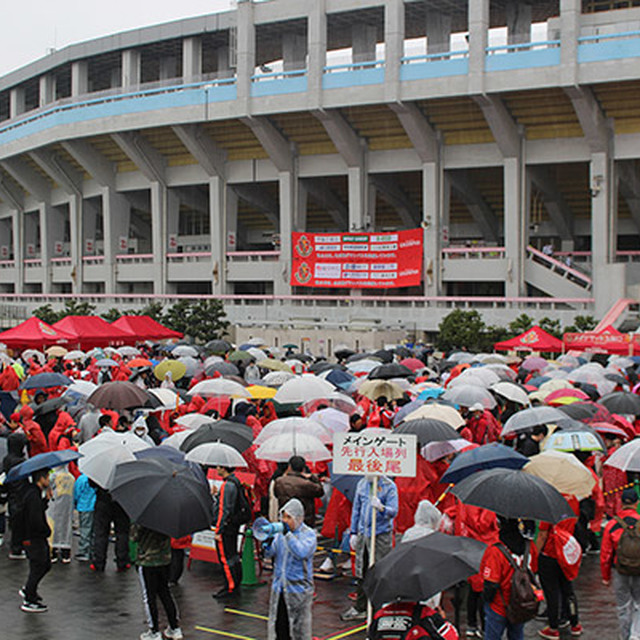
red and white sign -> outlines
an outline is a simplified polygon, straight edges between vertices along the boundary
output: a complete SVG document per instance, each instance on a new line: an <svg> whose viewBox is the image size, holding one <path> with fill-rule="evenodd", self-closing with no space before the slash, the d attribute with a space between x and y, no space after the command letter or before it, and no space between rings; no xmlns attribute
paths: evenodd
<svg viewBox="0 0 640 640"><path fill-rule="evenodd" d="M119 239L119 250L124 252L128 251L129 244L128 237L126 236L120 236Z"/></svg>
<svg viewBox="0 0 640 640"><path fill-rule="evenodd" d="M86 238L85 241L85 255L93 255L95 247L94 242L94 240L90 238Z"/></svg>
<svg viewBox="0 0 640 640"><path fill-rule="evenodd" d="M31 258L35 257L36 251L35 244L29 242L26 246L26 252L28 257Z"/></svg>
<svg viewBox="0 0 640 640"><path fill-rule="evenodd" d="M9 247L6 245L2 245L0 248L0 256L4 259L8 258L9 256Z"/></svg>
<svg viewBox="0 0 640 640"><path fill-rule="evenodd" d="M56 256L61 256L63 253L63 243L60 241L56 241L54 244L54 252Z"/></svg>
<svg viewBox="0 0 640 640"><path fill-rule="evenodd" d="M232 251L235 251L237 246L237 236L235 231L229 231L227 234L227 248Z"/></svg>
<svg viewBox="0 0 640 640"><path fill-rule="evenodd" d="M366 288L390 288L418 286L422 281L423 245L423 229L385 233L323 234L292 233L292 267L291 286Z"/></svg>
<svg viewBox="0 0 640 640"><path fill-rule="evenodd" d="M177 234L170 234L168 237L168 247L170 251L176 251L178 247L178 238Z"/></svg>
<svg viewBox="0 0 640 640"><path fill-rule="evenodd" d="M359 432L334 433L333 440L333 472L337 474L360 475L386 475L400 477L415 477L417 466L417 436L412 434L402 434L380 429L365 429Z"/></svg>

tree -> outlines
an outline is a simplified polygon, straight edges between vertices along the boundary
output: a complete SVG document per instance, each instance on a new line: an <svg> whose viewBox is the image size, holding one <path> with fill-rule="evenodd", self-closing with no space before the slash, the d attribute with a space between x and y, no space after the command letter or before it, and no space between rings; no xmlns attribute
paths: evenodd
<svg viewBox="0 0 640 640"><path fill-rule="evenodd" d="M528 315L523 313L510 323L509 324L509 330L514 336L525 332L530 329L533 325L534 319Z"/></svg>
<svg viewBox="0 0 640 640"><path fill-rule="evenodd" d="M33 315L41 320L46 323L51 325L57 322L61 317L60 312L56 311L52 308L51 304L46 304L40 307L39 307L34 310Z"/></svg>
<svg viewBox="0 0 640 640"><path fill-rule="evenodd" d="M117 308L111 308L101 314L101 317L108 322L112 323L123 315L121 311Z"/></svg>
<svg viewBox="0 0 640 640"><path fill-rule="evenodd" d="M539 325L543 330L557 338L561 340L563 333L560 320L556 319L555 320L548 317L545 317L540 320Z"/></svg>
<svg viewBox="0 0 640 640"><path fill-rule="evenodd" d="M506 328L495 325L486 326L485 332L481 336L479 347L481 352L492 352L495 343L500 342L509 338L509 332Z"/></svg>
<svg viewBox="0 0 640 640"><path fill-rule="evenodd" d="M131 311L130 314L133 315L148 316L160 323L164 323L164 314L163 307L162 303L158 302L151 302L144 307L136 311Z"/></svg>
<svg viewBox="0 0 640 640"><path fill-rule="evenodd" d="M567 333L586 332L593 331L597 325L597 323L594 317L590 315L577 315L574 319L574 324L565 327L564 332Z"/></svg>
<svg viewBox="0 0 640 640"><path fill-rule="evenodd" d="M169 328L181 332L199 342L203 342L222 337L227 333L230 324L226 319L226 313L220 300L203 300L195 301L183 300L173 305L167 311L164 322Z"/></svg>
<svg viewBox="0 0 640 640"><path fill-rule="evenodd" d="M470 351L479 351L483 340L483 335L486 330L486 326L479 313L475 310L467 311L456 309L446 316L440 323L438 328L439 332L436 342L438 349L445 351L464 348Z"/></svg>
<svg viewBox="0 0 640 640"><path fill-rule="evenodd" d="M59 319L69 316L91 316L95 310L95 305L85 301L79 302L73 299L66 299L63 308L59 313Z"/></svg>

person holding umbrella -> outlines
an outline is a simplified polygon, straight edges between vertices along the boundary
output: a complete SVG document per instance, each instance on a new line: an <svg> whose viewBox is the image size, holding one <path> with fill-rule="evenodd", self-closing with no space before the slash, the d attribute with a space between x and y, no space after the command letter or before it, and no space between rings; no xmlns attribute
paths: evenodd
<svg viewBox="0 0 640 640"><path fill-rule="evenodd" d="M130 537L133 542L137 542L136 564L141 574L145 592L145 601L148 607L151 625L149 629L140 635L140 640L162 640L163 635L159 630L159 624L157 598L161 601L168 620L169 626L164 633L164 637L175 640L182 640L183 634L178 623L178 614L176 604L171 594L168 583L169 567L171 560L171 544L169 536L136 524L132 524Z"/></svg>
<svg viewBox="0 0 640 640"><path fill-rule="evenodd" d="M272 542L263 542L262 546L265 557L274 558L273 580L269 607L268 630L268 640L310 640L312 636L311 626L312 620L311 611L314 591L313 582L313 567L312 563L317 544L316 532L304 523L304 507L297 498L291 498L279 512L284 531L275 536Z"/></svg>

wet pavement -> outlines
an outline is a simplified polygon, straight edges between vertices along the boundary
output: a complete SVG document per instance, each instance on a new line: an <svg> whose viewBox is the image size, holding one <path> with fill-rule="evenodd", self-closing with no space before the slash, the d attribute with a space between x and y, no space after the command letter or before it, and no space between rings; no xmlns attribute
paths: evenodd
<svg viewBox="0 0 640 640"><path fill-rule="evenodd" d="M137 574L133 570L120 574L115 572L115 564L110 560L105 574L95 574L89 570L88 564L75 561L68 565L56 563L41 583L40 592L50 609L44 614L25 614L20 609L21 600L17 591L26 579L27 562L7 559L8 548L4 545L0 550L0 640L68 640L137 639L145 626ZM232 638L239 640L261 640L266 638L266 623L264 619L268 609L269 586L245 587L237 598L221 603L212 599L211 594L220 588L222 581L219 566L194 561L190 571L185 570L180 585L172 589L180 610L182 628L186 638L197 640ZM601 585L597 556L586 556L576 585L585 640L617 640L617 621L611 590ZM314 637L324 640L336 640L343 637L361 640L366 636L363 632L341 635L355 626L340 621L339 614L350 605L346 595L354 589L350 579L343 577L328 581L316 581L317 594L313 611ZM537 630L545 626L543 622L533 621L527 625L526 638L538 638ZM449 594L444 603L453 618ZM161 606L161 629L166 626ZM265 573L262 578L268 582L271 574ZM568 631L561 637L570 638Z"/></svg>

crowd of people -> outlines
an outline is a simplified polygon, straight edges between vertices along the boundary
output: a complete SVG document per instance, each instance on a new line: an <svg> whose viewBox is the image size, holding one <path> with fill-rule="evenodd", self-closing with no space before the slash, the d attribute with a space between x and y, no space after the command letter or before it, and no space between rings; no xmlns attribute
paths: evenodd
<svg viewBox="0 0 640 640"><path fill-rule="evenodd" d="M584 359L569 355L553 360L460 352L439 357L423 345L403 346L367 354L341 349L332 360L265 346L256 340L237 349L216 343L215 350L183 344L143 343L134 348L45 353L32 350L2 354L0 447L3 475L41 453L79 450L107 434L130 437L149 448L179 448L202 429L210 429L209 442L227 442L242 455L242 464L220 463L201 466L211 491L211 521L222 578L215 599L230 600L242 589L241 534L259 514L278 524L259 546L273 573L268 630L269 639L311 640L314 572L330 577L344 571L354 579L355 588L341 616L344 622L367 619L367 578L372 553L379 562L396 548L437 532L479 540L486 546L475 573L465 582L466 637L523 639L524 625L538 613L547 621L537 635L552 640L566 627L573 638L583 633L574 586L583 553L599 554L603 584L613 584L622 640L640 639L640 530L634 465L606 464L620 449L634 445L640 421L636 360L622 357ZM48 610L37 588L53 562L86 562L89 571L102 574L108 567L110 538L115 537L115 568L120 572L138 570L149 623L142 640L161 639L157 599L167 615L166 638L183 638L172 589L180 580L192 536L173 537L133 521L102 480L79 459L0 486L0 536L6 536L10 560L29 559L29 574L21 590L23 612L38 613ZM468 453L495 447L498 441L527 459L518 468L556 449L572 457L571 488L557 484L574 516L556 523L511 517L458 499L443 475ZM417 473L413 478L362 475L349 482L335 478L329 465L334 432L400 428L418 436ZM422 637L458 637L450 621L444 626L447 606L439 591L415 600L422 614L411 613L407 630L385 629L378 610L370 638L408 638L411 627L424 630ZM111 382L125 383L146 394L143 401L116 410L92 397ZM313 434L325 456L297 450L294 436L276 456L263 454L269 440L290 433ZM324 555L320 566L313 567L318 537L329 539L343 551ZM314 391L296 397L285 394L292 381L322 381ZM542 605L524 614L527 585ZM443 423L454 435L434 435ZM247 443L239 446L233 436L249 434Z"/></svg>

